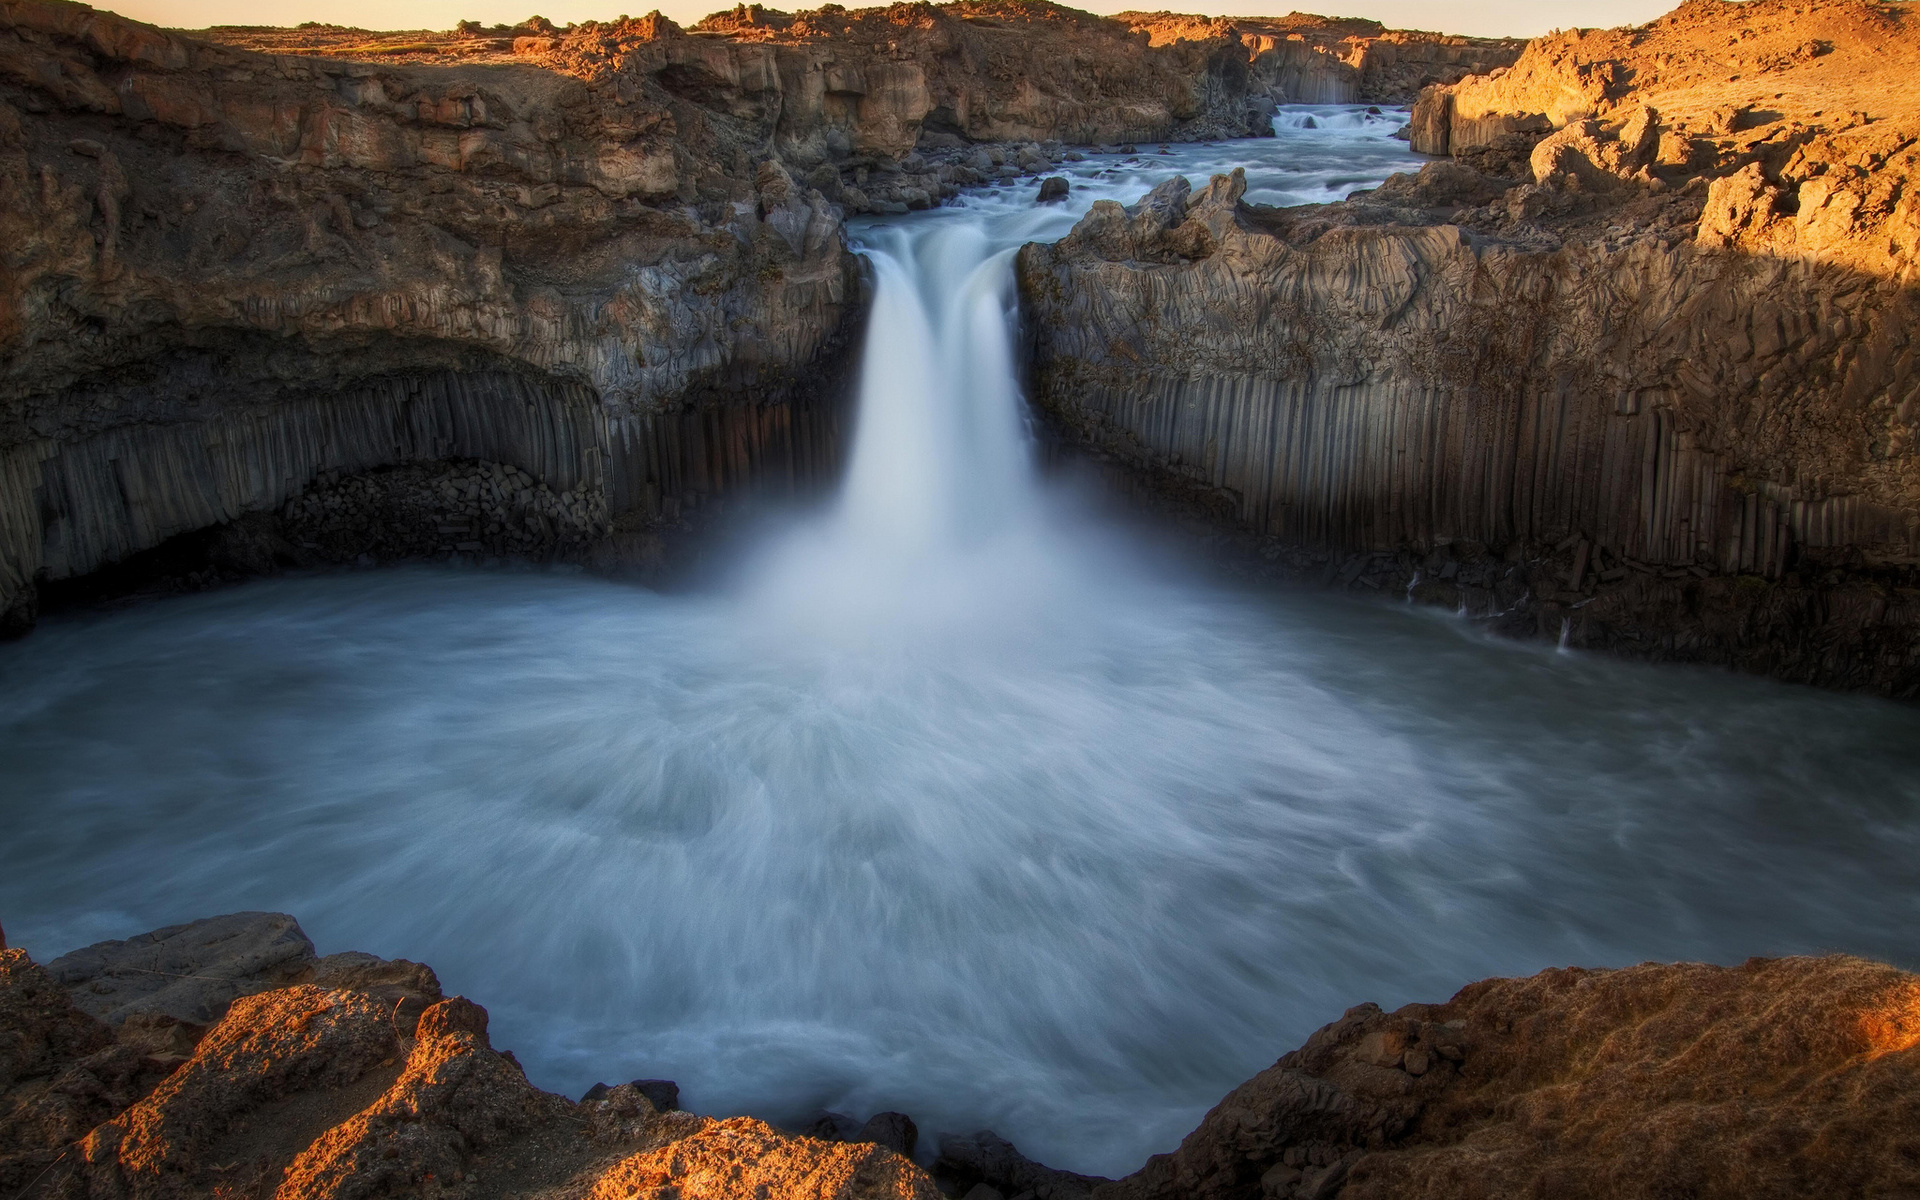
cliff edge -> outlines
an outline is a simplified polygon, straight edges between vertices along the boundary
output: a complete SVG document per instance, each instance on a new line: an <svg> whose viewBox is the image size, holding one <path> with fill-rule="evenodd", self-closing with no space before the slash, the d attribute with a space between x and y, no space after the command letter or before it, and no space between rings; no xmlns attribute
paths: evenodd
<svg viewBox="0 0 1920 1200"><path fill-rule="evenodd" d="M792 495L831 481L841 452L846 372L864 311L865 279L841 227L848 214L925 209L965 187L1027 175L1063 157L1062 141L1236 137L1263 130L1276 101L1396 93L1514 60L1519 45L1354 28L1309 17L1264 33L1213 22L1157 32L1036 0L982 0L788 13L746 4L683 29L663 17L390 34L327 26L166 31L63 0L0 0L0 559L0 635L25 632L42 606L144 588L190 588L287 566L432 558L563 558L607 569L651 569L698 512L754 488Z"/></svg>
<svg viewBox="0 0 1920 1200"><path fill-rule="evenodd" d="M1532 43L1514 67L1425 93L1412 118L1414 143L1454 155L1337 205L1276 211L1243 204L1237 178L1170 183L1131 210L1099 204L1061 244L1025 248L1018 269L1034 352L1035 400L1057 429L1167 494L1250 536L1275 570L1442 603L1506 629L1642 657L1725 663L1790 679L1910 696L1920 690L1920 456L1914 344L1920 204L1913 191L1920 103L1905 82L1920 59L1920 26L1906 6L1832 0L1806 4L1698 0L1645 28L1561 35Z"/></svg>

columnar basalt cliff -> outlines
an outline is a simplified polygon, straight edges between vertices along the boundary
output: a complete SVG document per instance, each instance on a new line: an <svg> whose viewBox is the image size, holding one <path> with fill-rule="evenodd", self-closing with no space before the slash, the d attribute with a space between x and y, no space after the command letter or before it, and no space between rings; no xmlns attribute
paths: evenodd
<svg viewBox="0 0 1920 1200"><path fill-rule="evenodd" d="M321 477L407 463L475 459L525 470L574 513L596 513L596 535L669 516L678 501L722 490L748 475L806 478L830 468L837 444L831 374L849 347L863 284L840 230L840 210L768 160L716 177L712 158L695 159L674 97L532 66L384 67L255 53L176 36L73 5L30 0L0 6L0 233L10 256L0 299L0 608L17 628L30 618L36 585L80 576L191 531L276 509Z"/></svg>
<svg viewBox="0 0 1920 1200"><path fill-rule="evenodd" d="M1242 204L1240 182L1223 176L1193 195L1180 180L1128 211L1104 202L1060 245L1023 250L1019 273L1035 351L1035 399L1059 430L1253 536L1277 565L1345 586L1399 590L1522 630L1643 656L1729 663L1783 677L1911 695L1920 689L1920 471L1915 347L1920 201L1911 190L1920 102L1903 81L1920 56L1920 26L1902 5L1698 1L1646 29L1570 35L1535 43L1512 70L1427 93L1414 114L1415 143L1460 155L1333 207L1267 211Z"/></svg>
<svg viewBox="0 0 1920 1200"><path fill-rule="evenodd" d="M1410 94L1419 81L1511 59L1516 48L1295 21L1308 34L1286 41L1212 24L1162 41L1127 24L1035 1L786 13L746 5L683 31L660 16L558 29L536 18L520 27L377 36L331 26L183 34L148 27L62 0L0 1L0 631L20 632L33 622L38 602L136 585L157 575L190 585L275 565L427 554L556 554L606 565L654 561L660 535L703 501L750 484L802 489L830 476L841 448L840 380L854 345L864 289L840 221L847 212L907 212L964 187L1042 169L1063 154L1059 142L1243 136L1298 90ZM1394 44L1443 74L1373 69Z"/></svg>
<svg viewBox="0 0 1920 1200"><path fill-rule="evenodd" d="M592 1089L579 1103L533 1088L511 1053L491 1046L486 1010L463 997L446 998L429 967L352 952L320 957L290 916L242 912L86 948L42 965L0 942L0 1190L27 1197L220 1197L250 1200L380 1196L824 1200L930 1200L945 1194L1085 1200L1259 1200L1343 1196L1421 1200L1538 1195L1634 1200L1682 1194L1711 1198L1906 1194L1920 1187L1920 978L1849 957L1756 959L1736 968L1647 964L1619 971L1557 970L1472 984L1446 1003L1356 1007L1225 1097L1179 1147L1118 1182L1048 1169L990 1131L941 1138L931 1177L911 1160L917 1134L910 1116L889 1112L859 1127L831 1114L800 1135L743 1116L722 1121L677 1110L678 1087L657 1079Z"/></svg>

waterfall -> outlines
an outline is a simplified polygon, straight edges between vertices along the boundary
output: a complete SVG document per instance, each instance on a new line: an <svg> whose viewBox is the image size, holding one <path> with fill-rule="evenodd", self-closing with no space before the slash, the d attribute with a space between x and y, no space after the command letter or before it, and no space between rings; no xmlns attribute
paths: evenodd
<svg viewBox="0 0 1920 1200"><path fill-rule="evenodd" d="M875 554L913 559L1000 533L1030 510L1032 454L1015 373L1010 333L1013 249L994 249L978 225L950 222L921 237L898 231L869 252L877 288L859 377L858 414L849 470L838 516L847 536Z"/></svg>

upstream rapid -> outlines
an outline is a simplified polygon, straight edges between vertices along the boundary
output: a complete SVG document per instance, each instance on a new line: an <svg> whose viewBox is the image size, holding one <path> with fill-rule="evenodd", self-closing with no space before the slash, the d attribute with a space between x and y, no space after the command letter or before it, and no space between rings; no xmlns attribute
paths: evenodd
<svg viewBox="0 0 1920 1200"><path fill-rule="evenodd" d="M0 911L10 937L44 959L87 942L237 909L294 912L322 948L418 958L492 1011L495 1044L514 1049L538 1085L576 1095L595 1080L674 1077L692 1109L796 1121L819 1109L909 1112L928 1133L992 1127L1050 1165L1116 1175L1173 1146L1224 1093L1353 1003L1441 999L1469 980L1560 965L1847 950L1920 967L1920 709L1690 669L1632 665L1492 640L1451 616L1401 605L1232 589L1158 553L1037 473L1014 369L1008 256L1022 241L1058 237L1095 197L1131 200L1168 175L1247 167L1254 202L1334 200L1409 163L1390 118L1323 108L1283 113L1279 138L1080 163L1070 206L1034 208L1031 183L861 230L877 279L853 456L839 498L763 537L720 582L672 595L565 574L422 567L272 580L117 612L57 618L0 654Z"/></svg>

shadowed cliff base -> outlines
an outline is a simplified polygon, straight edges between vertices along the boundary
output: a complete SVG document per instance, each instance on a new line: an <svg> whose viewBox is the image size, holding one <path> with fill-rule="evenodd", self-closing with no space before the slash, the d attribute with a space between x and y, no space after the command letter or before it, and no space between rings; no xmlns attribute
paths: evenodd
<svg viewBox="0 0 1920 1200"><path fill-rule="evenodd" d="M759 402L688 403L677 410L609 422L589 390L509 371L452 372L377 380L337 395L284 397L236 420L133 427L82 441L40 467L39 520L48 549L38 581L18 593L0 633L23 635L39 615L105 602L193 591L287 570L427 561L577 565L605 575L663 582L701 557L720 519L764 503L787 507L817 498L838 478L847 410L844 370L830 362L816 380ZM72 562L107 564L73 572ZM145 464L137 475L120 462Z"/></svg>
<svg viewBox="0 0 1920 1200"><path fill-rule="evenodd" d="M1648 964L1616 971L1564 969L1471 984L1446 1003L1355 1007L1224 1098L1180 1145L1119 1182L1047 1169L990 1131L940 1136L932 1177L908 1158L918 1138L909 1114L885 1113L862 1126L830 1113L795 1135L743 1116L720 1121L676 1110L677 1088L659 1079L595 1088L578 1104L532 1087L511 1054L491 1047L486 1009L462 997L447 998L424 965L351 952L320 957L290 916L243 912L87 948L38 966L20 949L0 949L0 1132L0 1189L26 1197L333 1197L396 1196L589 1198L759 1196L813 1200L951 1196L1191 1200L1377 1196L1408 1200L1524 1195L1734 1198L1901 1194L1919 1185L1920 980L1895 968L1844 956L1750 960L1739 967Z"/></svg>
<svg viewBox="0 0 1920 1200"><path fill-rule="evenodd" d="M1673 51L1611 33L1536 43L1501 82L1531 74L1572 84L1606 75L1584 118L1533 114L1491 139L1340 205L1273 211L1242 204L1238 180L1221 175L1199 193L1176 180L1129 210L1098 204L1063 243L1022 251L1021 290L1034 348L1034 400L1062 435L1134 470L1158 490L1260 539L1259 554L1288 573L1425 598L1517 630L1635 655L1729 664L1808 682L1913 695L1920 647L1912 596L1920 550L1920 476L1914 468L1915 215L1910 99L1892 80L1917 45L1906 11L1839 0L1815 7L1831 38L1820 54L1783 58L1761 86L1780 90L1780 108L1722 120L1718 137L1686 137L1692 110L1656 111L1638 99L1638 56ZM1705 3L1676 13L1694 40L1790 32L1804 16L1790 5ZM1888 95L1887 115L1797 111L1789 102L1796 72L1848 72L1857 90ZM1451 109L1435 100L1483 86L1472 81L1424 97L1415 116ZM1593 42L1615 57L1608 74L1583 55Z"/></svg>

